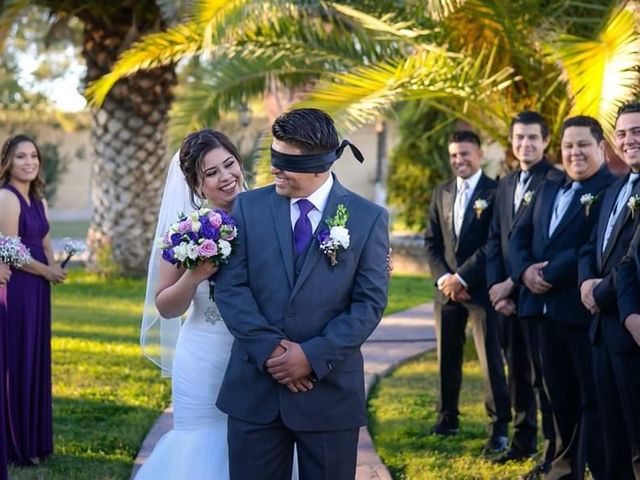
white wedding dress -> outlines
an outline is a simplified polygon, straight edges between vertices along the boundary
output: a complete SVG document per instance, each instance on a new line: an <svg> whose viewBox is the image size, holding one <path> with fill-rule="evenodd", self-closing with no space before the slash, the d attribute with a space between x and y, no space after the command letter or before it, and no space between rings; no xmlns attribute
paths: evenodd
<svg viewBox="0 0 640 480"><path fill-rule="evenodd" d="M192 480L229 480L227 436L227 416L216 408L215 404L228 361L233 338L223 321L216 306L209 298L208 281L200 284L192 301L191 310L179 334L172 371L172 395L174 414L174 429L163 436L136 476L135 480Z"/></svg>

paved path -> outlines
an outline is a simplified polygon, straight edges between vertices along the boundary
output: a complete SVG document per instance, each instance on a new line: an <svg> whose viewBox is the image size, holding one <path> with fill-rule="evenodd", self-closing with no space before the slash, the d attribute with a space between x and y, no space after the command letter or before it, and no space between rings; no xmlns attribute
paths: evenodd
<svg viewBox="0 0 640 480"><path fill-rule="evenodd" d="M435 334L433 318L433 309L431 304L425 304L415 308L383 317L381 323L362 348L365 368L365 386L368 397L370 389L379 377L383 376L400 363L425 351L435 348ZM360 433L357 464L356 480L391 480L391 475L376 453L367 428L363 427ZM172 427L173 420L171 406L158 418L145 439L135 461L132 477L144 462L161 436Z"/></svg>

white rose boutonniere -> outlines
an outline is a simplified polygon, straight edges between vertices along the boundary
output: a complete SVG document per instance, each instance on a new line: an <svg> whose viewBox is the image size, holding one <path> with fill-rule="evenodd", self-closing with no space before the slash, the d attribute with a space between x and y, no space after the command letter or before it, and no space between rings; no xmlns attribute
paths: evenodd
<svg viewBox="0 0 640 480"><path fill-rule="evenodd" d="M478 199L474 202L473 207L477 217L479 220L484 210L488 207L489 203L486 200L482 199Z"/></svg>
<svg viewBox="0 0 640 480"><path fill-rule="evenodd" d="M637 194L630 197L627 203L627 207L630 209L632 220L635 216L636 211L637 212L640 207L640 195L637 195Z"/></svg>
<svg viewBox="0 0 640 480"><path fill-rule="evenodd" d="M585 214L587 217L589 216L591 207L597 203L598 203L599 199L599 197L590 193L586 194L583 194L580 198L580 202L582 206L583 206L585 210Z"/></svg>
<svg viewBox="0 0 640 480"><path fill-rule="evenodd" d="M528 205L532 202L535 197L535 191L529 190L524 194L523 199L523 205Z"/></svg>
<svg viewBox="0 0 640 480"><path fill-rule="evenodd" d="M339 204L335 216L331 218L327 218L325 222L329 228L320 230L316 235L320 250L328 259L331 266L337 266L337 255L339 250L346 250L350 244L350 234L346 226L347 221L350 216L344 204Z"/></svg>

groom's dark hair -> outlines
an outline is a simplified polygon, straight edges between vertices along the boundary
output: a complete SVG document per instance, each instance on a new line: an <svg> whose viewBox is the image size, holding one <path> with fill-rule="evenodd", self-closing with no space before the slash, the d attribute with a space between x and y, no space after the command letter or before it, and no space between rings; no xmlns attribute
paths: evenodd
<svg viewBox="0 0 640 480"><path fill-rule="evenodd" d="M311 108L303 108L301 109L295 109L284 113L277 117L272 127L272 133L274 138L298 148L304 153L323 153L335 149L339 143L338 135L332 118L326 113L320 110Z"/></svg>

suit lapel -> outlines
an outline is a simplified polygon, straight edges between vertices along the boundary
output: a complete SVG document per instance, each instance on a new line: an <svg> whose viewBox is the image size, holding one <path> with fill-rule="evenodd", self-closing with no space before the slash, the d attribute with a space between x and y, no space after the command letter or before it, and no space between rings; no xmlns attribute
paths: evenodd
<svg viewBox="0 0 640 480"><path fill-rule="evenodd" d="M553 233L549 239L551 241L555 237L559 235L563 230L569 227L572 223L573 218L579 213L585 214L584 209L580 201L580 197L586 193L590 193L583 190L577 190L574 194L570 204L562 218L560 218L559 223ZM555 203L555 196L554 201Z"/></svg>
<svg viewBox="0 0 640 480"><path fill-rule="evenodd" d="M290 203L289 199L277 194L274 189L271 198L271 207L274 221L273 223L277 235L290 289L293 288L294 282L293 251L293 245L291 219L290 207Z"/></svg>
<svg viewBox="0 0 640 480"><path fill-rule="evenodd" d="M624 182L620 182L619 188L617 188L611 192L611 195L606 195L602 207L602 213L599 217L597 237L596 248L597 264L600 269L604 265L606 258L610 253L611 247L615 239L613 231L612 232L605 253L602 248L609 218L612 213L617 197L624 185ZM624 215L622 212L621 217Z"/></svg>
<svg viewBox="0 0 640 480"><path fill-rule="evenodd" d="M450 182L443 188L442 201L442 207L444 215L444 224L445 226L453 235L454 231L453 216L453 212L455 197L455 184L456 186L455 179Z"/></svg>
<svg viewBox="0 0 640 480"><path fill-rule="evenodd" d="M623 227L630 218L631 216L631 211L625 203L624 209L620 214L615 224L605 251L603 255L603 266L610 255ZM634 187L629 198L640 194L640 183L637 183ZM614 197L613 202L617 201L617 196L620 190L624 186L624 182ZM628 180L628 175L625 179Z"/></svg>
<svg viewBox="0 0 640 480"><path fill-rule="evenodd" d="M473 223L476 213L474 209L474 204L478 199L482 199L486 200L485 183L485 177L483 173L478 182L470 200L468 201L460 231L460 234L456 240L456 251L464 236L472 223Z"/></svg>
<svg viewBox="0 0 640 480"><path fill-rule="evenodd" d="M327 227L325 221L326 219L335 215L337 208L340 203L344 204L348 211L348 204L345 198L347 192L334 176L334 184L327 200L321 220L317 227L307 251L302 268L294 285L290 296L291 298L296 295L300 288L314 268L314 267L323 254L318 247L317 241L315 237L316 233L320 230ZM349 221L347 221L347 228L349 228Z"/></svg>
<svg viewBox="0 0 640 480"><path fill-rule="evenodd" d="M513 226L518 212L520 211L522 206L522 201L516 213L514 210L514 201L516 186L518 182L519 178L519 170L518 173L511 175L508 180L506 189L507 193L506 197L506 204L501 207L505 208L508 216L509 225Z"/></svg>
<svg viewBox="0 0 640 480"><path fill-rule="evenodd" d="M555 201L555 199L562 185L560 182L551 182L547 185L542 186L540 193L542 204L540 208L543 215L542 218L544 222L543 234L547 244L550 239L549 234L549 229L551 220L553 213L553 208Z"/></svg>

